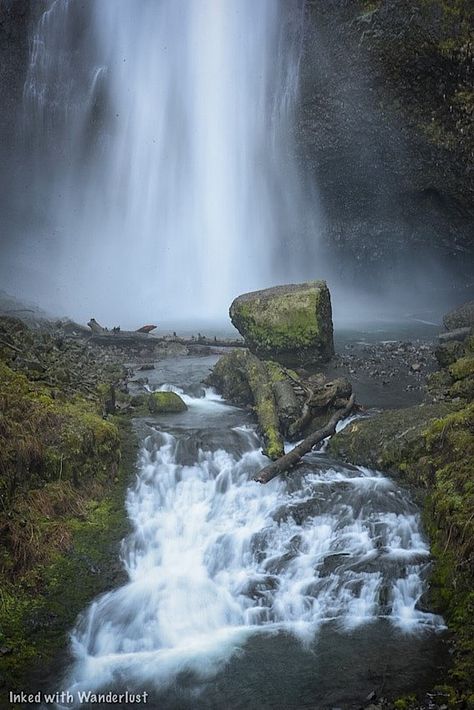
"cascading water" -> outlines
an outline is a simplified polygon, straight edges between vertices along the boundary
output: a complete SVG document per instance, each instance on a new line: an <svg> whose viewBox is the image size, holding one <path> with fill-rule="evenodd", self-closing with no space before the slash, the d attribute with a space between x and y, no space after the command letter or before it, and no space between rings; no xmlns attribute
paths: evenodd
<svg viewBox="0 0 474 710"><path fill-rule="evenodd" d="M291 134L297 89L305 0L282 3L271 0L136 0L103 0L86 4L75 0L54 0L42 17L33 37L30 64L24 92L26 143L35 163L36 204L43 215L49 253L37 254L37 264L48 263L52 251L59 264L54 274L46 270L55 290L54 300L74 315L132 318L223 317L232 298L240 292L282 281L316 276L316 228L314 208L306 204L295 161ZM125 287L132 282L133 294Z"/></svg>
<svg viewBox="0 0 474 710"><path fill-rule="evenodd" d="M96 600L81 618L73 635L74 664L67 677L72 694L108 689L150 692L159 708L301 708L304 688L309 696L308 707L325 707L366 696L366 673L384 676L380 684L399 692L410 689L407 673L416 674L417 663L431 664L433 631L443 627L442 619L417 607L425 588L429 549L421 532L418 512L405 493L376 471L330 463L322 453L305 457L306 464L291 475L259 487L250 478L266 462L247 414L228 405L209 390L196 397L196 390L210 360L205 358L195 363L164 363L175 384L188 377L188 387L182 395L190 408L185 414L159 417L150 422L139 460L138 478L128 494L127 509L134 530L123 545L122 556L130 581ZM155 388L177 389L156 379ZM307 690L310 677L316 687ZM286 677L282 688L278 675Z"/></svg>

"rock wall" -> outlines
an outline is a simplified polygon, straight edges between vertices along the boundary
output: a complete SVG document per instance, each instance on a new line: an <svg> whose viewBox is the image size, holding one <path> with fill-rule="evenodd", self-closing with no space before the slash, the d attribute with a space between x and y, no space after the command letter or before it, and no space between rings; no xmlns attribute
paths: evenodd
<svg viewBox="0 0 474 710"><path fill-rule="evenodd" d="M306 30L301 67L301 99L297 130L300 160L310 181L316 182L325 219L323 241L329 255L346 277L354 266L357 280L364 272L391 274L421 256L449 266L465 286L472 268L474 199L474 134L472 127L474 107L473 72L473 46L469 28L472 24L472 5L466 0L420 0L307 0Z"/></svg>

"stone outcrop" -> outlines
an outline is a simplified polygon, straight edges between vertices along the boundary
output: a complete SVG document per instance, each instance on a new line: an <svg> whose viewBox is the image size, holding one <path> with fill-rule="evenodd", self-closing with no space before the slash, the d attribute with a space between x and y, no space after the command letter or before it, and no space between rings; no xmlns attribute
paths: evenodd
<svg viewBox="0 0 474 710"><path fill-rule="evenodd" d="M230 317L233 324L245 339L245 343L253 353L262 358L272 359L286 365L306 365L316 362L329 360L334 353L332 314L329 289L324 281L315 281L299 284L280 286L241 295L234 300L230 308Z"/></svg>
<svg viewBox="0 0 474 710"><path fill-rule="evenodd" d="M443 318L443 324L448 331L453 331L464 328L474 328L474 301L471 301L460 306L447 313Z"/></svg>

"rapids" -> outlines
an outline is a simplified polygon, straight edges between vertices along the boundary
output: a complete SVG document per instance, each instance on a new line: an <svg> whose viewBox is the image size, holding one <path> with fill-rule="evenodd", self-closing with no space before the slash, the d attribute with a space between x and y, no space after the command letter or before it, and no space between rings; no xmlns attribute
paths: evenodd
<svg viewBox="0 0 474 710"><path fill-rule="evenodd" d="M96 599L80 618L72 635L73 663L66 676L69 690L125 689L150 692L160 708L214 707L297 708L306 706L323 707L361 698L377 685L389 690L407 690L434 671L437 631L443 629L443 620L422 607L430 556L417 508L406 493L379 472L340 464L320 452L308 455L298 471L260 487L250 477L266 463L248 413L226 404L216 393L199 385L214 357L165 362L150 374L152 389L173 389L181 394L190 408L184 414L148 417L138 425L143 439L136 478L127 495L126 506L133 530L122 546L122 560L129 577L127 584ZM281 689L281 675L288 674L286 690Z"/></svg>

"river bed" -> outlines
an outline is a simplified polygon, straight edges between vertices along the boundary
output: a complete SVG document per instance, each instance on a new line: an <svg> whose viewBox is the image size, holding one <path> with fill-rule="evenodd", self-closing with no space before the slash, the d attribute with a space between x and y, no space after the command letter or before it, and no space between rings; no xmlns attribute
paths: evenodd
<svg viewBox="0 0 474 710"><path fill-rule="evenodd" d="M267 709L359 707L374 690L380 697L430 689L446 662L442 620L422 604L430 562L429 546L421 528L419 511L406 492L377 471L344 465L319 452L306 456L299 469L262 487L250 479L265 463L250 413L227 404L216 393L200 384L218 358L211 356L160 361L147 375L150 389L174 389L184 397L189 410L182 414L147 417L135 423L142 441L137 478L127 494L126 505L133 533L122 544L122 559L130 581L96 600L81 616L72 635L73 664L67 671L66 685L74 695L80 690L148 691L151 705L162 710L263 708Z"/></svg>

